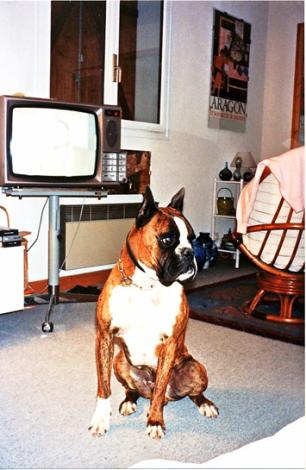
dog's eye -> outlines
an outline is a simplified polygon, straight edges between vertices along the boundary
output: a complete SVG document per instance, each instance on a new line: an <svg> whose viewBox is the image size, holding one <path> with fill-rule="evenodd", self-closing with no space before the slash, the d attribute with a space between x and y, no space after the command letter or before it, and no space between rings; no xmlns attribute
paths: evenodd
<svg viewBox="0 0 306 470"><path fill-rule="evenodd" d="M168 248L174 245L176 241L176 237L175 234L171 233L167 233L158 237L157 237L159 242L162 247Z"/></svg>

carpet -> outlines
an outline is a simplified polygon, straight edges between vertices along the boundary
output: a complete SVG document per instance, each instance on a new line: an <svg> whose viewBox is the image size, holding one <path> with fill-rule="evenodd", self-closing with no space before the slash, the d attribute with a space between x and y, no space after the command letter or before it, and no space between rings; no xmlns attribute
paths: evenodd
<svg viewBox="0 0 306 470"><path fill-rule="evenodd" d="M213 286L206 286L188 294L188 297L191 311L190 316L196 319L246 332L295 344L303 345L305 338L305 328L303 324L286 324L269 321L249 315L245 314L243 310L243 306L245 302L253 298L257 290L255 278L253 275L252 277L223 283ZM296 309L295 314L300 317L304 315L304 305L296 304ZM270 312L277 313L278 303L272 304L269 305ZM265 306L261 307L263 313L265 310Z"/></svg>
<svg viewBox="0 0 306 470"><path fill-rule="evenodd" d="M41 334L41 323L47 305L38 305L20 312L0 315L0 469L22 468L39 469L57 468L64 469L74 468L78 469L125 468L144 459L169 459L183 462L200 463L259 439L273 434L305 413L304 347L257 336L190 319L185 340L192 355L206 364L209 377L207 395L220 409L219 418L212 420L201 416L192 401L186 398L178 402L169 403L165 408L167 432L164 439L156 442L144 435L149 400L140 399L136 413L128 417L120 416L118 408L124 396L124 390L116 379L112 379L112 415L110 431L103 437L94 439L87 430L95 405L96 383L95 358L95 303L56 304L53 312L54 332L50 334Z"/></svg>

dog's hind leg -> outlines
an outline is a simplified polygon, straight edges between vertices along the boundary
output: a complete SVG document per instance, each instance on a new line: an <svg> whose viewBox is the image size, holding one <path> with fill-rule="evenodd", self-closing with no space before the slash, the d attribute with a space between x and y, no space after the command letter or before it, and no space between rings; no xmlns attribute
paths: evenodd
<svg viewBox="0 0 306 470"><path fill-rule="evenodd" d="M206 389L208 384L208 380L206 368L199 362L194 359L191 355L187 355L180 360L178 364L174 367L167 390L166 398L170 400L178 400L187 396L195 403L199 411L203 416L212 417L217 417L219 413L218 409L213 402L207 399L203 394Z"/></svg>
<svg viewBox="0 0 306 470"><path fill-rule="evenodd" d="M119 406L119 411L122 415L127 416L135 412L137 408L137 404L136 403L139 396L138 392L132 389L131 370L131 366L127 360L123 351L120 351L115 358L113 366L115 375L118 381L122 384L125 389L126 396L123 402Z"/></svg>
<svg viewBox="0 0 306 470"><path fill-rule="evenodd" d="M189 398L195 403L198 408L200 414L204 416L206 416L210 418L215 418L219 415L219 411L215 404L211 401L206 398L203 394L203 393L196 396L193 396L189 395Z"/></svg>
<svg viewBox="0 0 306 470"><path fill-rule="evenodd" d="M137 401L140 395L135 391L127 389L126 392L126 396L125 400L121 403L119 407L119 411L123 416L127 416L135 412L137 408Z"/></svg>
<svg viewBox="0 0 306 470"><path fill-rule="evenodd" d="M115 358L114 363L114 372L117 379L123 386L125 389L126 396L124 401L119 405L119 411L122 415L127 416L135 412L137 408L137 401L140 396L147 398L151 398L152 390L154 386L155 375L153 371L148 367L137 368L129 363L123 351L120 351Z"/></svg>

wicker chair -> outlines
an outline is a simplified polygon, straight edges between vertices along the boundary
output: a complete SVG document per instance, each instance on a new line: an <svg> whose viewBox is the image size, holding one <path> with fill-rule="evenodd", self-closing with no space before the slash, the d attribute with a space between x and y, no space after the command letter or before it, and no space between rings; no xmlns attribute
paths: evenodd
<svg viewBox="0 0 306 470"><path fill-rule="evenodd" d="M304 248L304 210L296 214L280 194L278 182L268 167L265 167L259 185L254 206L249 217L247 231L243 236L236 233L234 237L241 251L259 267L256 279L258 290L254 298L245 305L244 309L246 313L264 317L268 320L291 323L303 323L304 319L294 315L293 305L297 302L301 303L304 297L304 271L305 267ZM256 308L264 304L279 301L279 312L264 313Z"/></svg>

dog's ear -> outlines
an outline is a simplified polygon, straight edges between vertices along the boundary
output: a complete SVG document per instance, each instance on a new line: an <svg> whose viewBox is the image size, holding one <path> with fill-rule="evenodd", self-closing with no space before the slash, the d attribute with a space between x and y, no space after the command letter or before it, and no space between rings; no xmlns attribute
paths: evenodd
<svg viewBox="0 0 306 470"><path fill-rule="evenodd" d="M143 195L143 202L136 217L136 226L138 229L142 227L148 223L158 210L157 204L154 200L154 198L149 186L147 186Z"/></svg>
<svg viewBox="0 0 306 470"><path fill-rule="evenodd" d="M171 207L181 212L183 211L183 207L185 194L185 188L183 187L173 196L169 205L167 206L170 207Z"/></svg>

